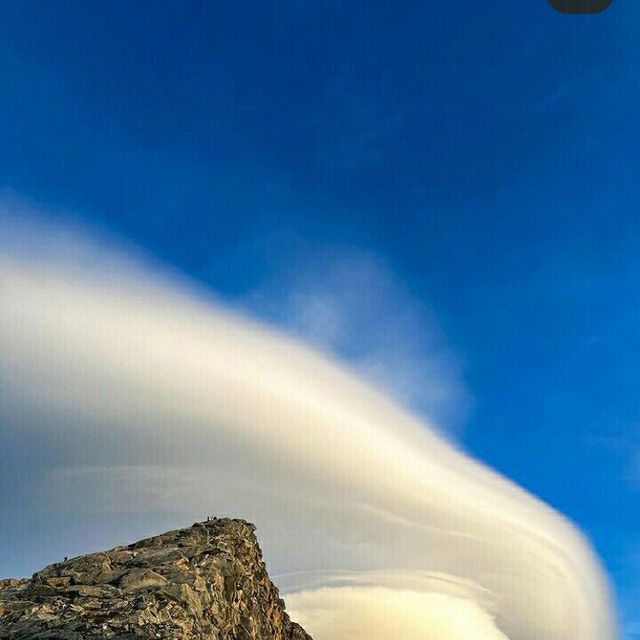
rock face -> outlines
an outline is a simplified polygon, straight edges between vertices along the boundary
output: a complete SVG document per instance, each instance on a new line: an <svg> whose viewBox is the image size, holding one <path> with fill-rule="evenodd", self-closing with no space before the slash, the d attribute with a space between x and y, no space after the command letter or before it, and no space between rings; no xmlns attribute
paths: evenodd
<svg viewBox="0 0 640 640"><path fill-rule="evenodd" d="M312 640L300 626L290 621L277 590L268 577L252 525L240 520L215 519L107 551L83 556L49 566L25 580L0 580L0 638L44 640L124 639L200 640Z"/></svg>

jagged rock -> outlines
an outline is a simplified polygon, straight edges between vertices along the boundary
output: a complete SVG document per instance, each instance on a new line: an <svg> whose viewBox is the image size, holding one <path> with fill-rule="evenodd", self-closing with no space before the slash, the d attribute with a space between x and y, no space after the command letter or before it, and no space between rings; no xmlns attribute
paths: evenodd
<svg viewBox="0 0 640 640"><path fill-rule="evenodd" d="M10 579L0 580L0 638L18 640L152 639L177 640L312 640L300 626L290 621L277 590L268 577L252 525L241 520L214 519L108 551L79 557L49 566L25 580Z"/></svg>

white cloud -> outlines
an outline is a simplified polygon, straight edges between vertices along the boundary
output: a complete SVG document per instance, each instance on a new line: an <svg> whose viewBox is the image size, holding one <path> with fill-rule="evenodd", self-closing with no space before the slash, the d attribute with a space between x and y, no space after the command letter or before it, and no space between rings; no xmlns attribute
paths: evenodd
<svg viewBox="0 0 640 640"><path fill-rule="evenodd" d="M463 380L463 365L460 358L449 345L433 313L401 283L383 261L372 253L351 247L312 248L296 245L297 260L294 272L274 272L256 288L236 302L239 308L261 318L331 355L345 361L359 374L392 396L401 404L430 417L450 436L457 435L473 402Z"/></svg>
<svg viewBox="0 0 640 640"><path fill-rule="evenodd" d="M353 372L292 338L230 313L190 283L77 233L42 231L42 225L16 230L16 224L2 226L0 269L0 428L7 439L19 430L35 450L44 439L64 444L38 453L44 462L14 474L29 489L37 479L41 486L29 504L68 513L123 512L226 513L255 521L273 574L298 572L299 580L287 587L290 604L319 631L316 640L335 639L335 619L347 614L349 603L363 618L352 630L355 637L374 639L386 613L407 636L433 632L490 640L609 640L615 633L604 575L585 540L565 519L533 497L446 443L428 424L404 410ZM332 337L341 333L328 311L318 331ZM335 583L340 570L351 576L349 582Z"/></svg>
<svg viewBox="0 0 640 640"><path fill-rule="evenodd" d="M506 640L506 636L498 630L492 617L472 600L439 593L377 587L354 587L324 588L289 595L287 605L294 619L298 620L313 637L325 640L368 640L380 638L387 640L404 640L408 638L418 638L422 640L467 640L474 638L485 640Z"/></svg>

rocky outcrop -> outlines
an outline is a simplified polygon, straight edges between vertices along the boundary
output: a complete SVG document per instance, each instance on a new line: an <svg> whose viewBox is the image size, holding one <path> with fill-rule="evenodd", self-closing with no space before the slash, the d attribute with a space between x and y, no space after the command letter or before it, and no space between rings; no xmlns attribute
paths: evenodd
<svg viewBox="0 0 640 640"><path fill-rule="evenodd" d="M241 520L214 519L108 551L82 556L48 566L25 580L0 580L0 638L44 640L124 639L199 640L312 640L300 626L290 621L277 589L269 579L254 532L254 526Z"/></svg>

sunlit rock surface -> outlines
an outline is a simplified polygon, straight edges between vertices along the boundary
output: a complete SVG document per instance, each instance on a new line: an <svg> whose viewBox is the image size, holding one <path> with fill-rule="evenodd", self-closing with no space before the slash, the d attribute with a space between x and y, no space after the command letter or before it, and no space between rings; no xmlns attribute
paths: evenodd
<svg viewBox="0 0 640 640"><path fill-rule="evenodd" d="M27 580L0 580L0 638L51 640L81 640L86 638L117 639L139 638L197 640L311 640L300 626L290 621L277 589L269 579L254 532L254 526L241 520L215 519L107 551L83 556L48 566Z"/></svg>

